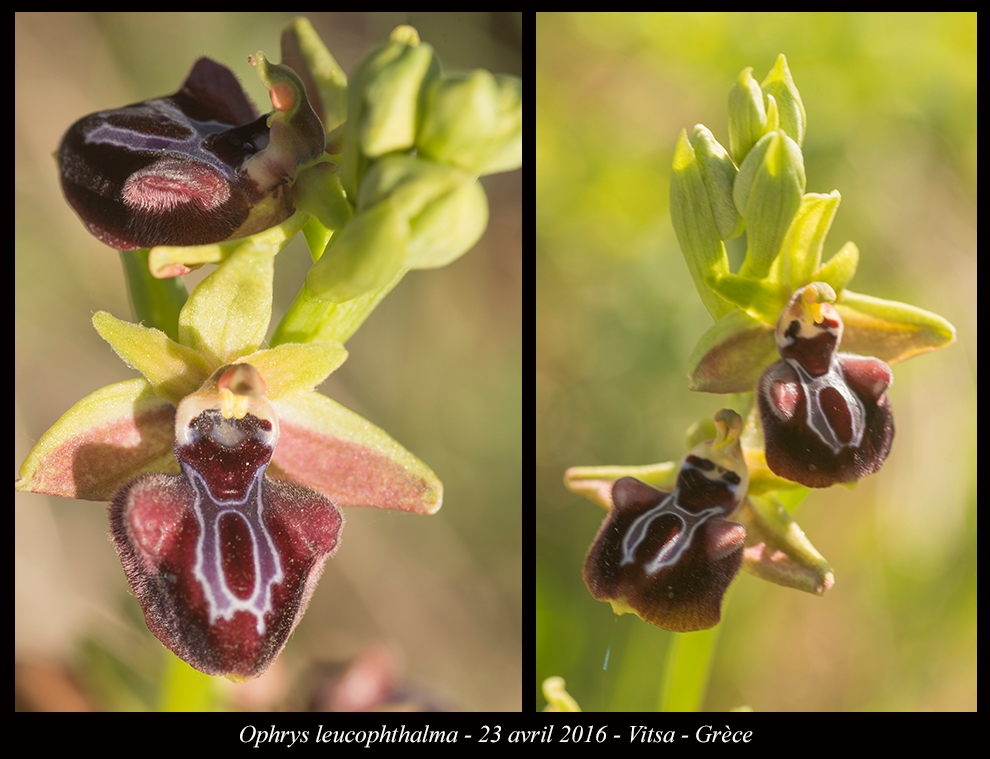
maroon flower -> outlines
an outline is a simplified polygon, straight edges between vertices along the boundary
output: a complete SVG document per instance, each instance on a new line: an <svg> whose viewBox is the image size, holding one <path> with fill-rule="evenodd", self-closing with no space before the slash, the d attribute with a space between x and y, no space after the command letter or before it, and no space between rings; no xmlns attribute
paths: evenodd
<svg viewBox="0 0 990 759"><path fill-rule="evenodd" d="M779 476L815 488L853 481L879 470L889 452L895 430L887 392L893 380L889 366L879 359L835 352L843 335L843 321L833 304L837 296L828 284L814 283L797 291L781 314L776 325L776 340L782 359L769 367L760 378L757 392L764 433L767 465Z"/></svg>
<svg viewBox="0 0 990 759"><path fill-rule="evenodd" d="M299 166L315 160L323 153L325 136L320 122L307 101L301 83L291 70L268 62L260 55L252 59L269 89L276 111L259 117L231 70L207 58L198 58L181 89L175 94L85 116L74 124L65 135L57 152L64 196L92 233L106 244L121 250L164 245L191 245L212 243L257 232L284 221L293 211L291 183Z"/></svg>
<svg viewBox="0 0 990 759"><path fill-rule="evenodd" d="M746 529L724 517L740 505L747 491L748 475L738 443L742 419L734 412L725 409L716 416L719 438L697 446L684 457L673 492L667 493L629 476L617 480L612 487L613 508L603 523L585 561L583 576L593 597L611 602L616 613L632 612L651 623L672 631L690 631L710 628L719 622L723 595L742 564Z"/></svg>
<svg viewBox="0 0 990 759"><path fill-rule="evenodd" d="M251 365L241 364L220 368L201 390L185 398L177 408L174 451L183 473L142 475L118 492L110 508L111 534L129 582L142 607L148 627L164 645L203 673L244 680L260 675L276 657L301 618L325 564L335 550L343 520L335 504L317 492L268 478L265 473L279 435L277 414L265 396L263 379Z"/></svg>

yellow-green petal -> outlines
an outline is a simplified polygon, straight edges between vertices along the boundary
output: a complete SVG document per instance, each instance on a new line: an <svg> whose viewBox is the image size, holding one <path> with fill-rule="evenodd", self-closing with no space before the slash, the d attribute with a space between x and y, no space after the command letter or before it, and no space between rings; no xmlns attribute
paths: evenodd
<svg viewBox="0 0 990 759"><path fill-rule="evenodd" d="M147 378L157 395L175 405L185 396L195 391L211 374L214 368L201 353L173 341L159 330L119 320L106 312L101 311L93 315L94 327L127 365L137 370Z"/></svg>
<svg viewBox="0 0 990 759"><path fill-rule="evenodd" d="M267 386L266 397L273 401L284 398L291 398L311 391L346 360L348 353L339 342L327 341L304 344L288 343L242 357L241 361L256 368Z"/></svg>

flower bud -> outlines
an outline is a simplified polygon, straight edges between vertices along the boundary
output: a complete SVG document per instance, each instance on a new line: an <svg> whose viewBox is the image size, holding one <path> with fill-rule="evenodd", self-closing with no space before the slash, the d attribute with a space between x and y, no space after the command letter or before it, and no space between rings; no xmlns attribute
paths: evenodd
<svg viewBox="0 0 990 759"><path fill-rule="evenodd" d="M671 219L678 241L700 297L711 315L717 320L732 310L733 306L712 291L708 283L708 279L728 273L729 268L727 255L715 219L696 149L682 128L675 149L671 177Z"/></svg>
<svg viewBox="0 0 990 759"><path fill-rule="evenodd" d="M733 198L733 187L738 171L724 147L720 145L708 129L700 124L695 126L691 140L706 188L719 235L724 241L740 235L744 227L744 223L736 208Z"/></svg>
<svg viewBox="0 0 990 759"><path fill-rule="evenodd" d="M416 145L421 155L460 168L475 175L481 175L517 168L522 162L522 84L518 77L494 75L484 70L477 70L464 75L446 76L434 79L426 91L422 119L416 138Z"/></svg>
<svg viewBox="0 0 990 759"><path fill-rule="evenodd" d="M90 115L76 122L64 136L57 153L64 196L91 232L104 243L121 250L167 245L199 245L249 235L284 221L294 211L289 186L299 166L314 160L323 152L324 137L321 124L307 102L301 82L290 69L268 63L260 53L254 61L271 95L276 111L260 119L231 70L205 57L197 60L181 89L172 95Z"/></svg>
<svg viewBox="0 0 990 759"><path fill-rule="evenodd" d="M792 220L800 205L806 184L805 170L800 149L792 139L782 132L775 131L762 137L748 154L740 167L733 191L735 204L746 223L747 235L747 254L739 274L757 279L765 277L778 253Z"/></svg>
<svg viewBox="0 0 990 759"><path fill-rule="evenodd" d="M349 196L356 195L358 185L370 159L394 151L407 150L413 147L422 99L422 89L439 75L439 63L432 46L420 42L419 35L412 27L400 26L393 30L388 41L369 51L361 60L352 72L348 85L347 117L341 167L341 181Z"/></svg>
<svg viewBox="0 0 990 759"><path fill-rule="evenodd" d="M336 233L327 249L306 275L305 285L310 294L318 298L336 303L342 303L385 285L403 268L409 242L410 226L408 217L399 211L388 201L353 217L342 230Z"/></svg>
<svg viewBox="0 0 990 759"><path fill-rule="evenodd" d="M487 197L475 176L457 168L427 159L401 155L383 157L374 163L363 179L357 201L359 212L363 212L385 201L410 221L410 235L405 263L408 268L421 269L447 265L471 248L483 234L488 220Z"/></svg>
<svg viewBox="0 0 990 759"><path fill-rule="evenodd" d="M779 129L789 136L800 146L803 142L806 130L807 118L805 109L798 90L791 75L784 55L780 54L773 67L761 84L760 89L766 96L774 98L778 113Z"/></svg>
<svg viewBox="0 0 990 759"><path fill-rule="evenodd" d="M752 75L753 67L747 67L740 74L729 95L729 122L730 152L736 164L740 166L752 148L767 133L767 115L763 93Z"/></svg>

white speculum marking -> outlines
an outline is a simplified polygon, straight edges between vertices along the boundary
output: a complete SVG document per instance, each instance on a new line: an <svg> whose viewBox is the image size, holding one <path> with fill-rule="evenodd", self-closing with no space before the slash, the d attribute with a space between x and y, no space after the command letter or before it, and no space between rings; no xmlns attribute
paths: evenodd
<svg viewBox="0 0 990 759"><path fill-rule="evenodd" d="M658 504L641 515L633 522L623 539L623 558L621 564L626 565L635 561L635 552L646 537L652 522L665 514L673 515L680 523L680 528L676 534L666 542L654 558L642 565L646 575L654 575L662 569L677 564L685 552L690 546L699 527L710 518L723 514L726 510L720 506L713 506L698 512L690 511L680 506L677 499L678 488Z"/></svg>
<svg viewBox="0 0 990 759"><path fill-rule="evenodd" d="M210 625L220 618L230 620L237 611L247 611L255 616L257 633L261 636L265 631L264 615L272 610L272 587L284 579L280 557L264 521L264 505L262 499L262 486L267 462L258 468L243 500L222 501L215 498L205 478L190 465L183 463L182 467L196 492L193 506L199 525L194 573L202 586L210 608ZM245 523L251 538L254 586L248 598L239 598L229 586L224 568L219 521L228 514L235 515Z"/></svg>
<svg viewBox="0 0 990 759"><path fill-rule="evenodd" d="M783 359L797 373L805 394L807 414L807 425L835 454L839 453L844 446L858 448L861 444L864 430L865 410L860 400L848 385L837 357L833 356L828 372L818 377L812 377L797 360L790 358ZM829 386L837 391L844 401L850 417L851 436L848 442L840 441L821 406L820 392Z"/></svg>

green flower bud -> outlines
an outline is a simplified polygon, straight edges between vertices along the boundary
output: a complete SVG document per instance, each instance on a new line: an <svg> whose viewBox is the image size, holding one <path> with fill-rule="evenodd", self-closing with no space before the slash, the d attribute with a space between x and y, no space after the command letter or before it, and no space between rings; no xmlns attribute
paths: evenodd
<svg viewBox="0 0 990 759"><path fill-rule="evenodd" d="M671 182L671 220L680 246L700 297L711 315L717 320L732 309L732 305L711 291L705 278L728 273L729 269L725 249L719 234L696 151L687 136L686 130L682 130L675 148Z"/></svg>
<svg viewBox="0 0 990 759"><path fill-rule="evenodd" d="M746 223L748 243L747 255L739 274L759 279L765 277L778 253L794 215L799 207L806 183L802 152L792 138L777 130L761 138L743 161L734 186L734 198L736 206Z"/></svg>
<svg viewBox="0 0 990 759"><path fill-rule="evenodd" d="M386 201L365 212L357 214L333 239L332 243L307 274L304 287L315 297L337 303L350 300L368 291L386 285L404 265L410 232L408 217L396 209L390 201Z"/></svg>
<svg viewBox="0 0 990 759"><path fill-rule="evenodd" d="M733 187L738 171L724 147L720 145L708 129L700 124L695 126L691 140L706 188L719 235L722 240L732 239L743 232L744 223L736 208L733 199Z"/></svg>
<svg viewBox="0 0 990 759"><path fill-rule="evenodd" d="M419 116L423 88L439 75L439 63L431 45L420 43L418 34L412 27L400 26L393 31L388 41L372 49L358 64L352 74L348 89L348 101L341 175L342 182L349 195L356 194L361 175L367 166L367 160L391 152L413 148Z"/></svg>
<svg viewBox="0 0 990 759"><path fill-rule="evenodd" d="M435 79L427 89L422 119L415 143L421 154L439 162L456 166L477 175L486 174L518 168L522 159L522 93L521 78L508 76L496 76L484 70L477 70L466 74Z"/></svg>
<svg viewBox="0 0 990 759"><path fill-rule="evenodd" d="M487 200L483 189L473 175L439 163L409 156L388 156L374 163L362 182L357 205L361 212L387 200L395 211L404 215L409 220L410 234L405 264L409 268L432 268L445 265L463 254L477 242L486 227L488 216Z"/></svg>
<svg viewBox="0 0 990 759"><path fill-rule="evenodd" d="M767 132L768 125L766 107L762 90L752 75L753 67L747 67L740 74L729 95L729 122L730 152L736 164L741 165L751 149Z"/></svg>
<svg viewBox="0 0 990 759"><path fill-rule="evenodd" d="M807 118L804 106L799 93L788 68L785 55L781 54L766 78L760 85L762 91L768 98L772 96L776 102L779 124L778 128L789 136L800 146L803 142L806 130Z"/></svg>

